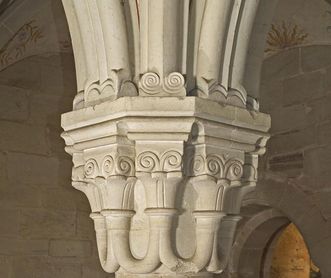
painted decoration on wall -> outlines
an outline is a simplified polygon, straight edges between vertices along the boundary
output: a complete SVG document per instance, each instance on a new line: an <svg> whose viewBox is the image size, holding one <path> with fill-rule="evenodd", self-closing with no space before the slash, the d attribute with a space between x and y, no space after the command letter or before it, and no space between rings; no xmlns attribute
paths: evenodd
<svg viewBox="0 0 331 278"><path fill-rule="evenodd" d="M286 23L284 21L280 24L272 24L269 32L267 36L267 47L265 50L266 53L274 53L282 50L287 48L303 44L310 35L307 33L296 24Z"/></svg>
<svg viewBox="0 0 331 278"><path fill-rule="evenodd" d="M0 50L0 64L1 68L2 68L10 64L24 56L25 53L29 47L34 47L34 45L44 37L42 30L39 27L34 20L26 23L18 29L18 30L7 42Z"/></svg>
<svg viewBox="0 0 331 278"><path fill-rule="evenodd" d="M6 6L0 10L0 71L20 60L33 55L52 55L52 53L67 52L72 52L71 40L61 0L0 0L0 9L6 2Z"/></svg>
<svg viewBox="0 0 331 278"><path fill-rule="evenodd" d="M331 44L331 0L279 0L276 8L271 26L267 37L265 51L266 56L272 55L289 48L302 45Z"/></svg>

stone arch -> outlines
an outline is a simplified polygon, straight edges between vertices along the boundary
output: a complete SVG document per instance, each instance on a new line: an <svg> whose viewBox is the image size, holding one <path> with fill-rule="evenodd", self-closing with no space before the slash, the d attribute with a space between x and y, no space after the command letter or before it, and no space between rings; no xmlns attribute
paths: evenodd
<svg viewBox="0 0 331 278"><path fill-rule="evenodd" d="M291 240L296 240L290 244L294 244L298 247L303 248L302 251L290 250L287 251L295 252L296 256L300 256L300 261L293 257L293 263L300 265L302 274L307 274L307 267L310 267L310 254L308 254L307 244L303 239L301 234L297 229L296 225L286 216L280 211L274 208L263 205L247 204L242 209L243 220L240 222L234 242L229 263L228 270L224 277L255 277L253 278L261 277L265 278L270 277L272 269L279 265L274 265L275 261L275 255L279 256L279 253L275 253L280 247L284 248L283 244L284 236ZM305 257L306 261L301 261ZM288 238L289 234L292 238ZM285 264L283 267L287 267Z"/></svg>
<svg viewBox="0 0 331 278"><path fill-rule="evenodd" d="M250 205L243 208L244 218L238 228L238 232L232 249L230 262L229 263L229 276L240 277L261 277L270 265L270 255L268 251L269 246L279 234L290 222L290 220L280 212L275 209L269 207L257 205Z"/></svg>
<svg viewBox="0 0 331 278"><path fill-rule="evenodd" d="M302 235L305 241L311 257L321 270L322 275L328 276L331 270L327 256L325 256L325 250L329 250L331 243L329 236L331 228L330 223L321 215L320 211L308 198L301 190L294 186L273 181L270 181L257 191L246 198L243 205L253 204L258 205L268 206L279 213L293 223L294 223Z"/></svg>

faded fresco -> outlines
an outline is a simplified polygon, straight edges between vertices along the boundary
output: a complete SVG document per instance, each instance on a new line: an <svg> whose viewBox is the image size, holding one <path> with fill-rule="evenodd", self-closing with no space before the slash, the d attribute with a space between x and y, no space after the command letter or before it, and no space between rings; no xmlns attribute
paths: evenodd
<svg viewBox="0 0 331 278"><path fill-rule="evenodd" d="M1 17L0 26L0 71L12 64L26 57L36 55L47 55L52 53L67 52L72 51L71 42L61 1L59 0L0 0L0 13Z"/></svg>
<svg viewBox="0 0 331 278"><path fill-rule="evenodd" d="M279 0L279 3L275 12L272 25L270 26L270 30L267 37L265 52L266 55L271 55L288 48L300 45L323 44L331 44L331 0Z"/></svg>

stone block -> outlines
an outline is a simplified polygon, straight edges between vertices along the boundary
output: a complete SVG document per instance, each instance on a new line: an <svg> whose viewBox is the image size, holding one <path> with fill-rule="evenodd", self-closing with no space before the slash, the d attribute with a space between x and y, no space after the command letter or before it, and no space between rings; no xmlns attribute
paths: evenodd
<svg viewBox="0 0 331 278"><path fill-rule="evenodd" d="M53 95L41 94L31 96L30 110L30 114L29 121L31 124L38 125L50 125L60 127L61 114L72 110L72 106L73 98L69 97L62 97L56 94Z"/></svg>
<svg viewBox="0 0 331 278"><path fill-rule="evenodd" d="M65 263L59 264L51 261L48 257L40 256L33 257L14 257L13 272L11 278L73 278L81 278L81 264L75 263Z"/></svg>
<svg viewBox="0 0 331 278"><path fill-rule="evenodd" d="M287 78L291 76L297 75L299 72L299 56L300 48L293 48L281 52L266 59L263 64L262 71L262 79L261 77L262 82L269 82L272 80L282 79Z"/></svg>
<svg viewBox="0 0 331 278"><path fill-rule="evenodd" d="M7 157L6 153L4 153L0 152L0 188L1 188L3 184L7 184Z"/></svg>
<svg viewBox="0 0 331 278"><path fill-rule="evenodd" d="M331 156L331 148L329 147L317 147L319 148L310 149L305 151L304 156L304 170L306 175L313 177L317 177L325 175L329 177L330 177L329 172L330 172Z"/></svg>
<svg viewBox="0 0 331 278"><path fill-rule="evenodd" d="M314 203L319 209L323 217L324 218L328 220L331 218L331 201L330 203L331 197L331 190L328 191L314 192L312 196L313 201Z"/></svg>
<svg viewBox="0 0 331 278"><path fill-rule="evenodd" d="M1 105L0 114L0 120L20 121L24 121L28 119L29 113L29 101L27 91L16 87L0 86L0 101Z"/></svg>
<svg viewBox="0 0 331 278"><path fill-rule="evenodd" d="M317 141L316 135L316 131L314 127L304 128L306 129L297 130L293 130L285 133L279 134L272 136L267 145L267 154L272 155L281 154L289 152L294 152L300 149L315 146Z"/></svg>
<svg viewBox="0 0 331 278"><path fill-rule="evenodd" d="M12 258L7 256L0 256L0 277L6 278L11 276L12 271Z"/></svg>
<svg viewBox="0 0 331 278"><path fill-rule="evenodd" d="M241 266L239 270L240 276L238 277L254 278L259 277L260 265L256 264L260 262L260 260L255 258L260 257L263 252L259 249L245 249L242 254L240 259L247 263L244 263L244 266Z"/></svg>
<svg viewBox="0 0 331 278"><path fill-rule="evenodd" d="M41 191L41 201L42 207L49 209L64 210L73 211L77 210L86 211L90 212L90 207L87 199L85 195L81 192L77 190L70 186L69 182L66 188L59 187L61 188L49 188Z"/></svg>
<svg viewBox="0 0 331 278"><path fill-rule="evenodd" d="M48 240L26 240L18 239L0 238L0 255L19 256L23 255L28 256L35 256L48 255L48 252L49 244Z"/></svg>
<svg viewBox="0 0 331 278"><path fill-rule="evenodd" d="M23 278L21 277L28 278L35 278L35 268L37 264L42 264L45 260L45 259L41 257L26 257L18 256L13 258L13 270L11 274L11 278Z"/></svg>
<svg viewBox="0 0 331 278"><path fill-rule="evenodd" d="M32 207L40 207L41 203L40 198L40 191L35 188L30 188L22 185L23 181L19 182L19 181L10 185L4 186L0 188L0 207L5 208L10 208L17 207L21 208Z"/></svg>
<svg viewBox="0 0 331 278"><path fill-rule="evenodd" d="M330 263L330 259L328 255L331 248L331 237L328 238L323 240L321 240L317 243L313 244L311 244L309 250L313 261L316 263L318 262L318 267L320 268L322 276L320 277L331 277Z"/></svg>
<svg viewBox="0 0 331 278"><path fill-rule="evenodd" d="M71 184L71 172L72 164L69 159L59 159L55 157L50 157L18 153L10 153L8 156L8 177L11 183L28 184L47 186L53 186L57 187L61 184Z"/></svg>
<svg viewBox="0 0 331 278"><path fill-rule="evenodd" d="M330 140L331 132L331 121L329 121L317 126L317 136L318 144L321 145L325 145L329 144Z"/></svg>
<svg viewBox="0 0 331 278"><path fill-rule="evenodd" d="M77 93L76 84L76 76L75 71L71 66L67 69L62 67L57 67L51 66L46 63L40 64L41 72L40 87L40 91L45 94L56 95L73 95L73 96Z"/></svg>
<svg viewBox="0 0 331 278"><path fill-rule="evenodd" d="M271 171L276 172L280 172L284 173L289 177L297 177L301 175L302 174L303 166L303 152L300 151L295 153L284 154L272 157L269 160L269 165L268 169Z"/></svg>
<svg viewBox="0 0 331 278"><path fill-rule="evenodd" d="M89 218L89 213L79 212L77 212L77 236L80 238L93 239L94 241L95 237L95 233L94 229L93 220Z"/></svg>
<svg viewBox="0 0 331 278"><path fill-rule="evenodd" d="M269 131L273 134L282 132L286 131L295 130L305 127L307 125L306 121L307 115L307 111L305 105L301 104L297 104L299 105L288 106L290 107L285 107L273 110L270 114L272 119L271 130Z"/></svg>
<svg viewBox="0 0 331 278"><path fill-rule="evenodd" d="M33 57L29 57L23 60L18 63L13 64L2 71L0 77L0 84L15 87L38 91L40 89L41 79L41 69L39 64L34 61Z"/></svg>
<svg viewBox="0 0 331 278"><path fill-rule="evenodd" d="M75 72L75 68L74 59L73 53L53 53L49 54L40 55L33 57L33 61L40 64L40 65L44 65L51 66L57 68L70 70L74 72ZM62 10L56 14L60 17L61 16L63 17L63 7L60 7ZM56 6L59 3L55 3ZM58 8L57 6L56 11ZM56 12L55 10L52 11Z"/></svg>
<svg viewBox="0 0 331 278"><path fill-rule="evenodd" d="M55 239L74 236L76 231L76 225L75 220L76 216L74 212L64 211L58 211L35 209L26 209L22 211L21 217L20 230L20 234L25 238L42 239L53 238Z"/></svg>
<svg viewBox="0 0 331 278"><path fill-rule="evenodd" d="M260 95L259 99L260 105L260 111L267 113L271 111L276 109L276 110L282 106L282 97L281 97L283 90L283 82L280 80L272 80L269 82L263 82L263 79L260 88Z"/></svg>
<svg viewBox="0 0 331 278"><path fill-rule="evenodd" d="M325 77L325 90L327 93L331 93L331 66L330 66L324 71L326 72Z"/></svg>
<svg viewBox="0 0 331 278"><path fill-rule="evenodd" d="M304 215L304 213L311 209L312 205L312 204L307 196L304 192L298 189L295 185L289 183L286 185L286 189L283 194L279 202L276 207L287 216L290 220L295 222L296 225Z"/></svg>
<svg viewBox="0 0 331 278"><path fill-rule="evenodd" d="M86 240L51 240L50 243L50 248L49 252L50 256L61 257L90 257L92 253L92 251L91 242Z"/></svg>
<svg viewBox="0 0 331 278"><path fill-rule="evenodd" d="M325 45L319 45L315 46L310 46L302 47L301 51L301 55L302 69L305 72L313 71L321 69L331 65L331 46Z"/></svg>
<svg viewBox="0 0 331 278"><path fill-rule="evenodd" d="M284 80L283 88L283 92L282 99L285 106L306 102L308 100L321 97L324 93L324 78L323 73L319 71L314 71L316 72L301 74Z"/></svg>
<svg viewBox="0 0 331 278"><path fill-rule="evenodd" d="M0 225L0 236L13 237L18 236L19 226L19 221L20 211L16 209L1 209L0 212L0 218L3 224Z"/></svg>
<svg viewBox="0 0 331 278"><path fill-rule="evenodd" d="M89 264L84 264L82 267L82 278L92 278L90 277L97 278L115 278L115 274L111 274L104 272L104 271L101 267L100 263L99 262L95 262L92 266L92 264L88 265ZM99 267L98 265L99 263Z"/></svg>
<svg viewBox="0 0 331 278"><path fill-rule="evenodd" d="M27 124L16 123L12 122L2 121L0 124L0 150L21 152L37 154L48 154L49 150L46 139L46 130L44 127L27 125Z"/></svg>
<svg viewBox="0 0 331 278"><path fill-rule="evenodd" d="M68 158L70 157L64 150L65 148L65 144L63 138L61 138L61 134L63 131L60 127L60 125L56 127L57 126L53 126L49 125L46 129L46 137L50 150L50 152L58 157Z"/></svg>
<svg viewBox="0 0 331 278"><path fill-rule="evenodd" d="M294 219L294 223L297 225L305 240L310 246L327 239L331 237L331 223L326 220L326 219L322 217L321 213L317 207L312 203L310 207L308 205L302 212L302 217L298 218L299 219Z"/></svg>
<svg viewBox="0 0 331 278"><path fill-rule="evenodd" d="M53 265L49 263L45 263L47 264L43 264L36 266L34 278L81 278L81 265L77 264L65 264Z"/></svg>
<svg viewBox="0 0 331 278"><path fill-rule="evenodd" d="M330 110L331 104L331 95L327 95L321 98L312 100L306 103L305 104L305 108L307 115L305 121L307 125L310 124L319 124L323 121L326 121L331 119L331 108Z"/></svg>

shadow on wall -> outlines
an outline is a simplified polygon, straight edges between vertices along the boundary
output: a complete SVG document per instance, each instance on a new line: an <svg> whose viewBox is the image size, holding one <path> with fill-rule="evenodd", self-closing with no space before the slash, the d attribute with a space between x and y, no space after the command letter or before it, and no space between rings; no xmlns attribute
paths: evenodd
<svg viewBox="0 0 331 278"><path fill-rule="evenodd" d="M291 48L265 59L263 66L261 84L261 111L269 113L272 119L271 139L268 144L266 155L260 160L260 177L256 192L248 197L260 202L278 209L294 223L300 230L308 246L311 255L314 261L319 266L324 277L331 277L331 267L329 262L331 243L331 202L331 186L330 182L331 152L330 144L331 126L331 46L325 45L311 45Z"/></svg>
<svg viewBox="0 0 331 278"><path fill-rule="evenodd" d="M76 92L76 85L74 64L72 54L67 53L42 56L35 56L24 59L0 72L0 217L5 225L0 225L0 277L13 278L47 277L54 278L65 278L112 277L103 272L98 261L93 226L88 216L90 209L85 196L71 187L71 159L64 151L64 143L61 138L60 115L65 112L71 110L73 98Z"/></svg>

